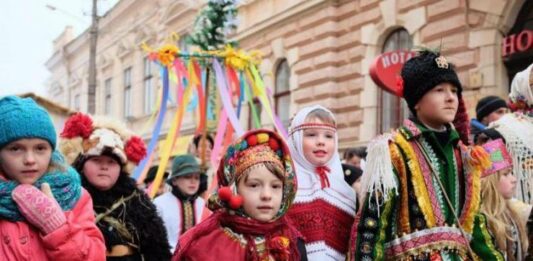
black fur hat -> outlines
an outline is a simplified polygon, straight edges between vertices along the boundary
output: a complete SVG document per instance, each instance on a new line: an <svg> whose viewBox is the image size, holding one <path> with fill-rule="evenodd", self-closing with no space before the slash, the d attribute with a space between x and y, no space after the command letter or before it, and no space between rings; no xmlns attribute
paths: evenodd
<svg viewBox="0 0 533 261"><path fill-rule="evenodd" d="M401 76L403 80L403 96L405 99L411 112L416 115L414 108L420 99L429 91L439 84L446 82L450 83L458 88L458 94L460 99L461 97L462 86L454 69L452 64L447 62L447 60L438 52L425 49L418 52L418 55L408 60L404 65L401 72Z"/></svg>
<svg viewBox="0 0 533 261"><path fill-rule="evenodd" d="M403 91L403 96L407 103L412 114L416 116L415 106L425 94L439 84L447 82L457 87L459 105L453 124L458 132L464 144L470 144L469 133L469 119L467 113L465 104L462 98L462 86L454 69L453 64L449 63L439 52L428 49L421 49L416 56L408 60L404 65L401 72Z"/></svg>

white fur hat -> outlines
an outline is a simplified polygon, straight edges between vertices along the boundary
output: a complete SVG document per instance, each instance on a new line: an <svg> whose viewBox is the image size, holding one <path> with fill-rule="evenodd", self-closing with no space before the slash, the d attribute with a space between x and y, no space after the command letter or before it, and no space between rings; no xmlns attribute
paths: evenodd
<svg viewBox="0 0 533 261"><path fill-rule="evenodd" d="M119 159L121 164L125 166L127 172L130 173L134 168L146 155L146 148L144 142L140 137L136 136L122 124L115 120L105 117L93 117L80 113L76 113L67 119L61 135L61 139L59 143L59 149L65 156L68 163L71 164L81 155L86 156L100 156L105 150L112 153Z"/></svg>

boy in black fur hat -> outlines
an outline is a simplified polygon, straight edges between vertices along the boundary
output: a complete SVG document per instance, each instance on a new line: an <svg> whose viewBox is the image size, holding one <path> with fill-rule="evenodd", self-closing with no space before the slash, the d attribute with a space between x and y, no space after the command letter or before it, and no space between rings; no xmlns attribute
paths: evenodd
<svg viewBox="0 0 533 261"><path fill-rule="evenodd" d="M463 144L468 144L468 119L462 98L462 86L452 65L438 52L424 50L406 62L401 72L403 95L412 114L399 129L390 134L386 134L369 143L366 167L362 182L363 195L362 208L357 217L352 230L350 260L381 260L385 259L398 260L469 260L473 259L488 260L503 260L502 255L496 249L486 229L485 217L479 214L480 190L480 174L490 163L488 156L480 147L470 148Z"/></svg>

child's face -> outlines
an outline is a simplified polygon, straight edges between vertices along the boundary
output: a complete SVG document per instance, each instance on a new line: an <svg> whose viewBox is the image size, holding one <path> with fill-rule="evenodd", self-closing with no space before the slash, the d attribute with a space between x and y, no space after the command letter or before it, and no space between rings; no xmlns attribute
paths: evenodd
<svg viewBox="0 0 533 261"><path fill-rule="evenodd" d="M31 138L27 139L20 139L12 142L4 146L0 151L0 166L2 171L6 176L8 178L16 181L22 184L32 184L46 173L50 163L52 152L52 147L46 140L37 138Z"/></svg>
<svg viewBox="0 0 533 261"><path fill-rule="evenodd" d="M516 187L517 179L512 173L509 169L500 175L500 176L498 184L498 190L502 196L506 199L511 199L513 196L515 192Z"/></svg>
<svg viewBox="0 0 533 261"><path fill-rule="evenodd" d="M199 188L200 182L200 174L198 173L194 173L188 175L176 177L172 181L173 186L177 187L181 192L187 196L191 196L197 193Z"/></svg>
<svg viewBox="0 0 533 261"><path fill-rule="evenodd" d="M245 213L252 218L260 221L267 222L272 220L276 215L280 209L283 195L283 182L271 172L263 165L256 167L244 177L239 180L237 187L238 194L240 194L243 198L243 208Z"/></svg>
<svg viewBox="0 0 533 261"><path fill-rule="evenodd" d="M426 93L419 101L416 105L415 108L417 114L417 118L430 127L439 129L445 124L453 122L458 108L458 92L456 87L449 83L441 83Z"/></svg>
<svg viewBox="0 0 533 261"><path fill-rule="evenodd" d="M112 158L108 156L96 156L88 159L85 163L83 167L83 172L88 181L95 187L101 191L105 191L111 189L115 184L120 174L120 165L117 161Z"/></svg>
<svg viewBox="0 0 533 261"><path fill-rule="evenodd" d="M346 164L349 164L355 166L359 168L361 168L361 158L359 156L355 155L354 156L350 158L347 161L346 159Z"/></svg>
<svg viewBox="0 0 533 261"><path fill-rule="evenodd" d="M328 161L332 158L335 150L335 135L334 131L325 129L313 128L308 129L303 129L303 152L305 157L309 162L315 166L321 166L326 165ZM309 123L319 123L323 124L322 120L316 119L312 119Z"/></svg>
<svg viewBox="0 0 533 261"><path fill-rule="evenodd" d="M204 149L205 147L205 152L204 157L208 158L209 157L211 156L212 148L212 146L209 140L203 139L201 139L198 144L198 148L196 150L196 157L201 158L202 158L202 152Z"/></svg>

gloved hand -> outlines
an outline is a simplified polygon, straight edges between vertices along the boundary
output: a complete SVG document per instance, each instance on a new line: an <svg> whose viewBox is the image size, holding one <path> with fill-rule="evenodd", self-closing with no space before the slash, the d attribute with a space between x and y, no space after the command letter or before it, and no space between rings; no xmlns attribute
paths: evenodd
<svg viewBox="0 0 533 261"><path fill-rule="evenodd" d="M43 183L40 190L31 185L23 184L18 185L12 192L12 198L18 206L20 212L27 220L45 234L51 233L61 226L66 223L66 218L60 206L52 194L50 187L47 183Z"/></svg>

